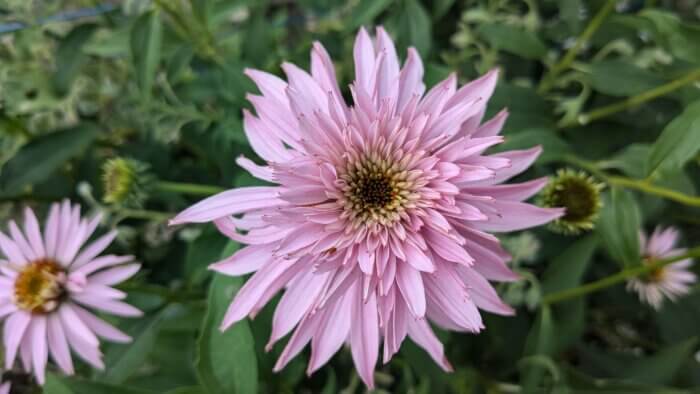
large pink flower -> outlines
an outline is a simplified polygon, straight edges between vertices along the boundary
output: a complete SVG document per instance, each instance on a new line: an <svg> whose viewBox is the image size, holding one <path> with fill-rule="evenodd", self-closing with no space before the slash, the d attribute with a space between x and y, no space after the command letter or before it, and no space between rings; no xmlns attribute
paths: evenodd
<svg viewBox="0 0 700 394"><path fill-rule="evenodd" d="M38 221L30 208L25 209L24 232L13 220L9 224L9 237L0 232L0 248L5 259L0 259L0 319L5 319L4 330L5 368L12 369L18 352L25 371L32 371L39 383L43 385L49 353L63 373L73 374L74 370L70 349L94 367L103 368L98 337L117 342L129 342L131 338L85 309L94 309L120 316L141 316L141 311L121 301L127 294L110 287L134 275L139 269L139 264L126 264L133 261L132 256L98 255L115 239L116 231L112 231L85 246L99 223L99 216L89 220L81 219L79 206L66 201L62 204L53 204L42 234Z"/></svg>
<svg viewBox="0 0 700 394"><path fill-rule="evenodd" d="M484 150L503 141L498 134L508 114L504 111L481 125L482 117L497 80L496 70L458 89L456 75L452 75L424 94L422 61L412 47L401 70L393 42L381 27L374 42L363 28L354 45L355 81L350 87L354 105L348 106L340 93L332 62L322 45L316 42L311 53L311 75L288 62L282 65L288 82L266 72L246 70L263 95L248 95L258 115L244 112L244 130L255 152L268 163L262 167L243 157L236 162L256 177L277 185L231 189L193 205L173 219L171 224L212 222L231 239L249 245L211 268L226 275L242 275L255 272L234 299L222 325L224 329L247 316L256 314L280 289L286 289L275 312L269 347L296 328L274 369L281 369L311 341L312 352L308 372L316 371L347 341L360 376L371 387L381 339L385 363L396 353L407 335L426 350L443 369L451 368L427 319L446 329L476 333L484 328L478 308L505 316L514 312L499 299L488 280L507 281L518 279L504 264L509 258L491 232L520 230L547 222L561 215L560 209L543 209L522 202L545 186L545 179L510 185L497 185L528 168L540 152L540 148L484 156Z"/></svg>
<svg viewBox="0 0 700 394"><path fill-rule="evenodd" d="M690 286L697 282L697 276L690 269L693 260L689 258L659 268L644 276L629 280L627 286L628 290L636 292L642 302L646 303L657 310L661 308L665 297L673 301L690 292ZM644 265L659 259L683 255L687 250L675 247L680 235L676 228L670 227L664 229L658 226L647 240L646 234L640 233L640 246Z"/></svg>

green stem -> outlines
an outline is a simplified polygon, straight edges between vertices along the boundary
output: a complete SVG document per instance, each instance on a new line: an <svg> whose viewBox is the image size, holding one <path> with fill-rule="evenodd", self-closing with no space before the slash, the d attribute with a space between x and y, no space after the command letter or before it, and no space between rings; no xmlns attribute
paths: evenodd
<svg viewBox="0 0 700 394"><path fill-rule="evenodd" d="M566 128L588 124L595 120L606 117L611 115L628 109L633 108L653 99L663 96L700 79L700 69L696 69L679 78L668 83L618 102L602 107L580 115L578 117L560 125L560 128Z"/></svg>
<svg viewBox="0 0 700 394"><path fill-rule="evenodd" d="M582 33L577 39L574 44L560 60L560 61L553 66L541 81L538 90L539 93L544 93L550 89L557 76L571 65L580 51L602 24L605 19L614 9L617 0L608 0L589 23Z"/></svg>
<svg viewBox="0 0 700 394"><path fill-rule="evenodd" d="M124 283L117 287L119 289L126 292L133 292L158 296L170 302L186 302L203 300L206 296L204 292L198 291L190 291L183 289L172 289L157 285L138 283Z"/></svg>
<svg viewBox="0 0 700 394"><path fill-rule="evenodd" d="M155 184L157 189L164 192L168 192L202 196L208 196L222 192L227 189L217 186L188 183L184 183L164 181L159 181Z"/></svg>
<svg viewBox="0 0 700 394"><path fill-rule="evenodd" d="M684 254L674 257L656 260L650 263L625 269L617 273L594 282L588 283L584 285L549 294L543 297L542 304L552 304L568 300L601 290L635 277L646 274L678 261L686 259L700 256L700 247L695 247Z"/></svg>
<svg viewBox="0 0 700 394"><path fill-rule="evenodd" d="M700 206L700 197L692 196L670 189L654 185L647 181L616 176L609 176L606 181L611 184L620 186L645 192L646 193L655 195L690 206Z"/></svg>
<svg viewBox="0 0 700 394"><path fill-rule="evenodd" d="M566 155L563 160L588 171L610 185L614 185L636 190L649 194L654 195L686 205L691 206L700 206L700 197L693 196L682 193L675 190L655 185L644 179L635 179L626 177L609 175L599 169L595 163L582 159L572 155Z"/></svg>

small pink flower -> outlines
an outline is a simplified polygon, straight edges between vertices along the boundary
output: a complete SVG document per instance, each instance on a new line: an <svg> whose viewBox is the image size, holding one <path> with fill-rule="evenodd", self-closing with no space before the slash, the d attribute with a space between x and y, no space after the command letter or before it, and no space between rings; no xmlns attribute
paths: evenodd
<svg viewBox="0 0 700 394"><path fill-rule="evenodd" d="M388 362L407 336L426 350L444 370L452 370L428 321L449 330L477 333L484 328L478 308L507 316L515 312L501 301L488 281L512 281L518 278L504 263L510 258L490 232L514 231L542 224L560 216L561 209L543 209L521 202L537 193L546 183L545 178L512 185L498 185L528 168L540 153L540 147L485 156L486 149L504 141L498 134L508 114L504 111L482 124L487 102L494 90L498 74L495 70L459 89L454 73L424 94L423 66L416 49L410 48L402 69L390 36L380 26L374 41L363 28L357 36L354 47L355 81L350 87L354 105L346 104L336 80L333 62L322 45L316 41L311 52L311 75L289 62L282 65L288 82L262 71L246 70L262 94L248 96L258 115L244 112L244 129L254 151L267 162L261 166L242 156L236 162L254 176L276 185L231 189L196 204L173 218L172 224L213 222L224 235L248 246L210 268L233 277L256 272L235 297L222 324L223 330L247 316L254 316L279 290L286 289L275 312L268 349L283 336L293 333L274 370L280 370L310 342L309 375L323 365L347 342L359 374L368 387L373 387L373 375L382 339L384 362Z"/></svg>
<svg viewBox="0 0 700 394"><path fill-rule="evenodd" d="M657 310L661 308L665 297L673 301L688 293L691 285L697 281L697 276L688 269L692 264L692 259L684 259L657 269L646 275L629 280L627 285L627 289L638 293L640 300L650 305ZM657 227L648 240L644 234L640 234L641 253L646 265L655 260L682 255L687 250L679 248L674 248L679 238L679 231L672 227L664 229Z"/></svg>
<svg viewBox="0 0 700 394"><path fill-rule="evenodd" d="M63 372L70 375L74 372L71 356L71 349L89 364L100 369L104 368L98 337L115 342L127 343L131 338L89 312L87 308L122 316L134 317L142 315L139 310L121 301L127 294L110 287L132 277L141 267L133 262L132 256L98 255L115 239L116 231L112 231L90 243L85 245L99 224L100 216L89 220L81 219L79 206L65 202L53 204L42 232L34 213L30 208L25 209L24 232L13 220L9 224L9 237L0 232L0 249L5 258L0 260L0 319L4 319L5 368L12 368L18 353L26 371L32 372L40 384L44 383L46 366L49 354Z"/></svg>

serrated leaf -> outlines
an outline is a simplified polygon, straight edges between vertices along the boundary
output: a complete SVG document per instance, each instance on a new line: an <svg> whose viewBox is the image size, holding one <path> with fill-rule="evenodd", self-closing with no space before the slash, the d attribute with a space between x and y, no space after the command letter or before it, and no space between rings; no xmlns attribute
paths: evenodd
<svg viewBox="0 0 700 394"><path fill-rule="evenodd" d="M657 140L653 145L649 156L648 175L658 170L675 169L683 167L687 162L693 158L700 149L700 101L696 101L685 108L683 112L666 126Z"/></svg>
<svg viewBox="0 0 700 394"><path fill-rule="evenodd" d="M608 252L613 259L624 266L633 266L641 263L640 254L639 234L641 223L638 205L631 193L625 190L614 187L604 200L604 205L598 223L598 232Z"/></svg>
<svg viewBox="0 0 700 394"><path fill-rule="evenodd" d="M162 30L162 23L159 14L153 10L140 16L136 21L132 27L130 41L132 58L138 85L144 98L149 98L159 63L161 54Z"/></svg>
<svg viewBox="0 0 700 394"><path fill-rule="evenodd" d="M257 392L257 362L255 353L254 340L248 321L244 320L237 323L222 333L219 328L229 305L234 296L243 284L243 279L239 277L233 277L217 274L210 285L208 301L208 310L203 322L201 333L198 344L198 354L195 363L200 381L209 394L253 394ZM221 256L226 257L233 253L238 246L231 243Z"/></svg>
<svg viewBox="0 0 700 394"><path fill-rule="evenodd" d="M512 25L504 24L487 23L479 26L477 30L493 47L528 59L539 59L546 55L547 48L537 35L530 31Z"/></svg>
<svg viewBox="0 0 700 394"><path fill-rule="evenodd" d="M56 72L53 79L54 89L61 95L66 94L69 90L71 85L77 76L81 68L87 60L87 56L83 53L82 49L85 43L91 38L97 27L95 24L84 24L76 27L60 42L56 54Z"/></svg>
<svg viewBox="0 0 700 394"><path fill-rule="evenodd" d="M91 144L98 134L98 130L93 125L82 125L48 134L36 138L26 145L10 160L5 164L0 175L0 195L17 195L23 193L28 186L42 182L51 176L53 172L70 159L78 154Z"/></svg>

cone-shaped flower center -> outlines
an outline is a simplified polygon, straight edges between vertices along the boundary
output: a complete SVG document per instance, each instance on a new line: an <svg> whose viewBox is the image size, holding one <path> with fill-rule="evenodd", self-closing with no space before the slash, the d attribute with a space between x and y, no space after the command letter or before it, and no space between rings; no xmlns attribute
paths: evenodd
<svg viewBox="0 0 700 394"><path fill-rule="evenodd" d="M402 211L413 206L412 201L418 198L418 194L412 191L415 184L411 178L412 172L404 170L400 163L396 163L373 154L367 154L354 160L349 160L346 167L340 177L345 198L345 211L348 216L360 223L374 223L387 224L399 219Z"/></svg>
<svg viewBox="0 0 700 394"><path fill-rule="evenodd" d="M61 299L65 293L65 273L55 261L47 259L41 259L28 264L18 275L15 282L15 304L20 308L33 313L47 313L56 309Z"/></svg>
<svg viewBox="0 0 700 394"><path fill-rule="evenodd" d="M660 283L664 280L666 272L665 271L665 267L658 267L645 274L640 277L642 281L649 284L656 283ZM654 256L647 256L643 258L643 264L648 265L654 262Z"/></svg>

